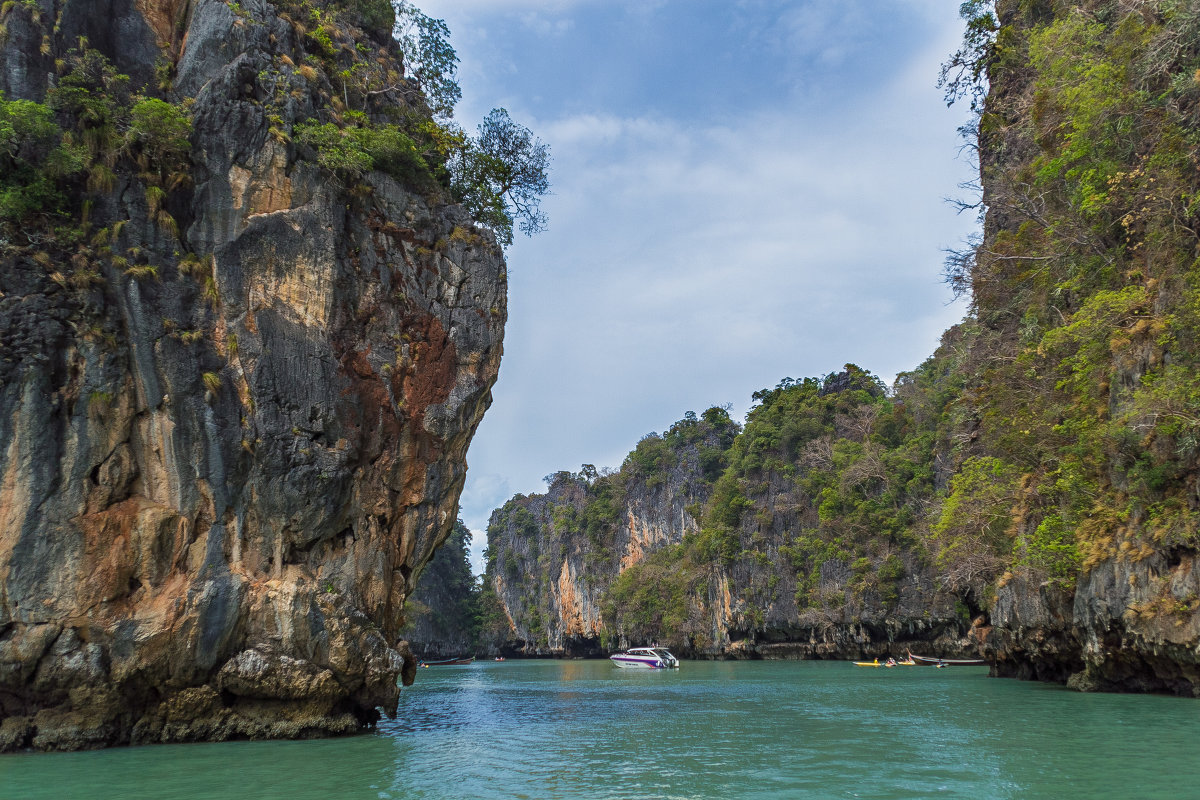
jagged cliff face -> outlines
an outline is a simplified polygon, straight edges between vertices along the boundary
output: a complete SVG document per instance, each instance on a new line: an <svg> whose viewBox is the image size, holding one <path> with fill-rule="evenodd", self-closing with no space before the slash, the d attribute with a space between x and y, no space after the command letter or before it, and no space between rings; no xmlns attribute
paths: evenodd
<svg viewBox="0 0 1200 800"><path fill-rule="evenodd" d="M1197 191L1196 154L1200 141L1200 12L1190 3L997 3L996 40L987 54L991 83L980 124L981 171L987 210L985 237L968 272L977 318L967 395L972 443L962 456L991 459L1018 479L1008 501L1013 524L1008 533L1013 556L990 588L995 628L991 651L1000 674L1070 682L1079 688L1200 694L1200 573L1197 568L1200 486L1196 447L1196 374L1200 348L1196 317Z"/></svg>
<svg viewBox="0 0 1200 800"><path fill-rule="evenodd" d="M717 409L679 422L665 435L645 438L617 474L598 478L559 472L546 495L516 498L494 513L489 530L489 578L508 619L508 647L516 652L581 655L652 642L667 644L682 654L701 657L858 657L935 646L943 653L972 652L986 633L985 616L972 628L970 607L937 583L933 565L920 543L888 530L910 519L903 511L886 518L876 509L920 504L927 495L905 497L901 486L914 476L883 462L907 463L871 432L890 403L871 382L869 392L855 382L862 372L846 372L821 382L807 381L763 393L743 432ZM831 519L830 505L841 503L844 520Z"/></svg>
<svg viewBox="0 0 1200 800"><path fill-rule="evenodd" d="M500 249L434 187L415 187L377 170L352 181L323 169L287 135L297 123L351 107L374 119L426 113L415 91L369 93L330 82L338 62L366 52L402 86L400 56L386 34L367 35L346 15L303 24L309 3L44 0L7 7L0 79L6 98L45 101L81 44L109 59L134 90L161 96L186 110L191 122L184 172L168 185L146 177L158 165L123 156L108 160L108 179L87 182L85 214L76 236L50 235L35 227L7 238L0 260L0 748L64 749L126 743L350 733L396 707L399 675L412 673L399 633L414 577L454 525L468 442L488 405L501 354L506 290Z"/></svg>
<svg viewBox="0 0 1200 800"><path fill-rule="evenodd" d="M703 420L684 420L663 437L648 435L616 474L599 475L588 465L580 473L560 472L551 477L546 495L518 496L492 514L488 529L488 564L485 579L502 611L505 624L491 634L490 647L497 652L545 655L595 655L620 636L606 625L603 608L604 595L622 572L643 562L649 555L682 542L685 536L699 532L698 514L712 491L712 476L737 429L722 409L712 409Z"/></svg>
<svg viewBox="0 0 1200 800"><path fill-rule="evenodd" d="M488 527L489 579L508 623L499 640L490 644L497 652L542 655L586 654L596 651L603 628L600 611L601 595L614 575L613 553L596 553L585 533L555 523L555 512L559 509L559 520L567 513L578 513L586 506L587 484L568 478L554 481L546 495L519 496L493 513ZM620 526L633 538L629 527ZM633 557L627 551L622 558Z"/></svg>

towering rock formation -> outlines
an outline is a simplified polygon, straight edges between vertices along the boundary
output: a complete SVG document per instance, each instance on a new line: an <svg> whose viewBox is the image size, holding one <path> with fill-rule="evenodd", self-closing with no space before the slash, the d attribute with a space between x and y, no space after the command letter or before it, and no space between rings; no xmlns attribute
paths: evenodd
<svg viewBox="0 0 1200 800"><path fill-rule="evenodd" d="M48 106L65 132L60 150L77 160L54 171L34 153L6 164L3 188L56 185L54 200L22 216L6 205L0 269L0 750L257 737L299 737L351 732L396 708L399 675L411 682L411 660L400 637L404 604L422 567L454 525L468 443L488 404L499 364L506 303L505 267L494 238L449 201L430 156L408 137L430 119L418 89L404 78L387 3L242 0L29 0L5 5L0 77L9 121ZM365 162L345 143L375 135Z"/></svg>
<svg viewBox="0 0 1200 800"><path fill-rule="evenodd" d="M981 106L979 138L986 215L983 242L957 274L973 292L975 315L963 404L968 442L959 455L965 469L989 462L1002 490L983 504L1002 502L1009 524L1004 538L979 543L1005 562L993 574L976 577L973 592L991 599L998 673L1067 682L1079 688L1200 694L1200 467L1197 372L1200 362L1200 321L1197 317L1200 117L1200 11L1194 3L1142 2L1027 3L1003 0L965 8L974 27L992 34L959 52L960 62L985 66L991 87ZM961 520L948 519L948 530L962 533Z"/></svg>
<svg viewBox="0 0 1200 800"><path fill-rule="evenodd" d="M517 496L492 514L488 529L488 559L484 602L498 602L509 625L484 633L495 651L533 655L596 655L612 638L603 621L603 595L623 571L641 562L650 554L683 541L684 537L699 530L697 514L711 492L712 478L738 429L723 409L713 408L698 419L694 414L678 423L661 437L654 433L644 438L619 472L601 475L588 464L579 473L559 472L550 477L546 495Z"/></svg>

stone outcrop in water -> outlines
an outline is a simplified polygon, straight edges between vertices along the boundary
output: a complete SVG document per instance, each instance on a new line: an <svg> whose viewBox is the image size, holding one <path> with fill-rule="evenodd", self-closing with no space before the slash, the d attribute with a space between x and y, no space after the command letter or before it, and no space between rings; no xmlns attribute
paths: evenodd
<svg viewBox="0 0 1200 800"><path fill-rule="evenodd" d="M128 88L186 109L190 132L174 175L114 129L79 123L96 150L65 196L76 216L11 232L0 257L0 748L72 749L130 743L328 735L354 731L396 707L399 676L411 682L413 661L400 637L404 604L422 567L454 525L468 443L488 404L501 353L507 287L501 251L433 181L409 179L398 169L333 172L296 140L296 124L363 112L362 125L429 118L419 93L402 78L401 55L387 33L365 31L352 11L366 3L39 0L5 5L0 81L6 99L42 102L71 79L113 87L114 94L90 93L124 114L117 73L129 75ZM360 62L384 77L376 87L334 76Z"/></svg>

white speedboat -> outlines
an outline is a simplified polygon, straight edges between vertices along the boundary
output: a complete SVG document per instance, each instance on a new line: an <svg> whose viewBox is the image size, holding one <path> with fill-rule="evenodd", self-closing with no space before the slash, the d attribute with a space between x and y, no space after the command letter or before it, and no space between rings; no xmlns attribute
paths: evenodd
<svg viewBox="0 0 1200 800"><path fill-rule="evenodd" d="M618 667L640 669L655 669L678 668L678 661L666 648L656 647L645 647L641 648L631 648L624 652L610 656L610 660Z"/></svg>

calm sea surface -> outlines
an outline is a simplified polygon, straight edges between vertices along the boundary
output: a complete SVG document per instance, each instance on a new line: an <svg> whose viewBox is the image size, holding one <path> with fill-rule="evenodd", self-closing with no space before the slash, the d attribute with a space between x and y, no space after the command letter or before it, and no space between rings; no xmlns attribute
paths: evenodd
<svg viewBox="0 0 1200 800"><path fill-rule="evenodd" d="M616 670L608 662L512 661L420 670L416 685L403 691L399 716L368 736L308 742L252 742L131 748L71 754L20 754L0 757L0 798L195 800L272 797L287 800L453 798L1200 798L1200 700L1150 696L1077 694L1057 687L987 678L985 668L858 668L842 662L687 662L673 672Z"/></svg>

